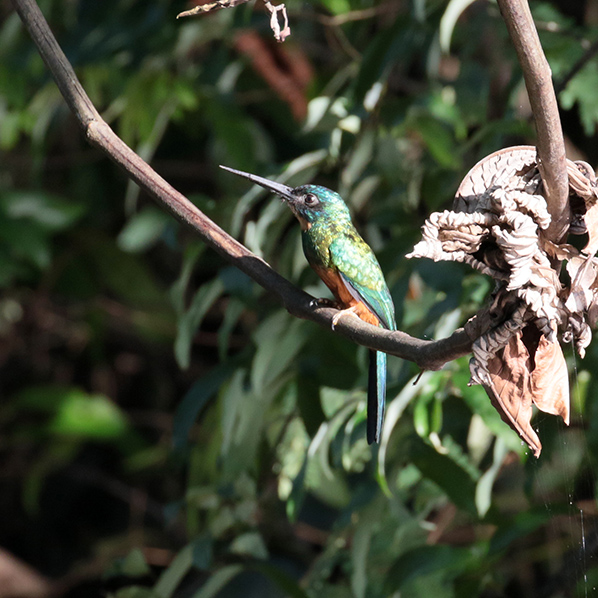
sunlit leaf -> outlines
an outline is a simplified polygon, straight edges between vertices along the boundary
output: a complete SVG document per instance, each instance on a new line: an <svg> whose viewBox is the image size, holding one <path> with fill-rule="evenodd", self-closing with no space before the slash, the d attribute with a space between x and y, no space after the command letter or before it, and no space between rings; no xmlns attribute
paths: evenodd
<svg viewBox="0 0 598 598"><path fill-rule="evenodd" d="M439 33L440 45L443 52L449 52L452 34L457 21L461 15L475 0L450 0L441 19Z"/></svg>
<svg viewBox="0 0 598 598"><path fill-rule="evenodd" d="M484 517L490 508L492 501L492 488L507 453L507 447L502 439L498 438L495 444L493 458L493 462L491 466L479 479L476 487L475 498L476 506L480 517Z"/></svg>
<svg viewBox="0 0 598 598"><path fill-rule="evenodd" d="M106 397L101 395L86 395L82 393L79 395L71 393L61 404L59 410L50 424L50 429L57 434L84 436L90 438L114 438L119 436L127 430L127 421L120 409Z"/></svg>
<svg viewBox="0 0 598 598"><path fill-rule="evenodd" d="M268 553L262 536L256 532L249 532L238 536L237 536L231 544L230 547L231 552L239 555L252 557L258 559L268 559Z"/></svg>
<svg viewBox="0 0 598 598"><path fill-rule="evenodd" d="M353 572L351 578L351 587L356 598L365 598L368 582L368 554L370 546L372 531L369 527L363 525L357 528L353 539L352 554L352 558Z"/></svg>

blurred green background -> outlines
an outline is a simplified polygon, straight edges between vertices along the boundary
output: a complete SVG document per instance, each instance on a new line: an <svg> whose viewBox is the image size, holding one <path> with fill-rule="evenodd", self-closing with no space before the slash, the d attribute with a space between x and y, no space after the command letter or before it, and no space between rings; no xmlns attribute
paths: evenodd
<svg viewBox="0 0 598 598"><path fill-rule="evenodd" d="M8 0L0 0L0 547L32 567L24 577L39 584L5 596L115 596L119 598L240 597L550 597L595 595L598 582L596 485L598 352L594 345L583 362L565 348L572 376L572 424L567 429L554 416L540 415L534 420L545 449L538 461L496 414L481 387L469 387L467 358L413 382L417 367L389 358L389 439L376 449L365 442L367 351L309 322L292 319L280 304L157 207L82 136ZM43 0L38 2L93 102L118 134L212 219L298 285L316 296L330 296L303 259L297 222L281 202L217 168L220 163L296 185L314 181L338 190L351 206L357 226L378 255L396 305L399 328L422 338L446 337L482 306L492 282L460 265L405 260L428 213L448 208L460 179L477 160L502 147L535 141L522 77L495 3L427 0L288 0L292 35L283 45L274 42L262 2L185 20L174 17L191 6L182 0ZM598 164L598 59L592 58L571 78L575 64L598 40L597 0L532 2L534 16L557 83L569 157Z"/></svg>

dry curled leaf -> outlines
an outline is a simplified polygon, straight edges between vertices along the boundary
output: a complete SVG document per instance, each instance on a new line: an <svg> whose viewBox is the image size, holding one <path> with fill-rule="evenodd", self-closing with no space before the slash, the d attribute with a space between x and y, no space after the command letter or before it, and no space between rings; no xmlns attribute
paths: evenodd
<svg viewBox="0 0 598 598"><path fill-rule="evenodd" d="M594 203L586 212L584 219L589 239L587 244L584 248L584 253L590 256L595 255L598 250L598 203Z"/></svg>
<svg viewBox="0 0 598 598"><path fill-rule="evenodd" d="M551 222L544 198L535 147L521 146L495 152L475 165L463 180L456 194L453 210L430 215L422 230L422 240L407 257L426 257L436 260L461 261L492 277L496 283L488 313L492 324L473 344L473 357L470 363L471 383L482 384L504 420L516 430L538 457L542 445L531 425L532 406L569 421L569 390L567 368L558 340L559 332L564 343L573 341L581 357L591 339L591 327L598 319L598 259L593 256L598 250L598 187L593 170L584 162L566 163L570 176L571 208L577 221L575 232L587 232L590 240L582 253L569 244L556 245L544 238L543 232ZM568 285L561 282L553 261L567 259Z"/></svg>
<svg viewBox="0 0 598 598"><path fill-rule="evenodd" d="M266 0L265 5L266 9L271 13L270 26L274 34L275 39L279 42L284 42L287 37L290 36L291 32L285 5L282 4L275 6ZM283 22L282 30L279 21L279 12L282 18Z"/></svg>

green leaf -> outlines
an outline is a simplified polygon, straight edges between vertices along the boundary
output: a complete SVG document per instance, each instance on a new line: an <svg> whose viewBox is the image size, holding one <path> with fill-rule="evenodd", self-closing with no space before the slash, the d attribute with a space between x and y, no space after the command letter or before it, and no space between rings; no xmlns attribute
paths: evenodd
<svg viewBox="0 0 598 598"><path fill-rule="evenodd" d="M10 219L0 214L0 243L5 247L5 251L11 256L13 260L18 260L34 266L39 269L43 269L49 265L51 260L51 245L48 233L38 224L34 222L19 219L15 220Z"/></svg>
<svg viewBox="0 0 598 598"><path fill-rule="evenodd" d="M296 580L292 578L279 568L272 565L266 562L258 562L250 565L250 569L257 571L272 581L284 592L285 596L288 596L292 598L308 598L308 594L301 589Z"/></svg>
<svg viewBox="0 0 598 598"><path fill-rule="evenodd" d="M406 61L410 55L413 41L413 35L404 31L410 25L403 19L398 17L393 24L370 40L360 66L359 73L354 82L354 102L360 105L366 95L376 83L385 81L394 59L399 55Z"/></svg>
<svg viewBox="0 0 598 598"><path fill-rule="evenodd" d="M499 554L507 549L514 542L519 539L528 535L546 523L555 515L543 505L533 509L527 509L515 515L511 520L500 525L491 539L489 547L489 555L494 555Z"/></svg>
<svg viewBox="0 0 598 598"><path fill-rule="evenodd" d="M303 461L300 471L293 481L291 492L286 503L286 510L288 518L292 522L296 521L304 501L306 493L306 489L305 485L308 462L307 454Z"/></svg>
<svg viewBox="0 0 598 598"><path fill-rule="evenodd" d="M176 449L182 449L187 443L190 430L209 401L220 388L225 381L233 373L233 368L231 364L223 364L212 370L207 374L195 382L182 399L175 412L173 424L173 444Z"/></svg>
<svg viewBox="0 0 598 598"><path fill-rule="evenodd" d="M218 331L218 354L221 361L225 361L229 346L231 337L234 329L245 312L245 306L243 302L231 297L227 304L224 319Z"/></svg>
<svg viewBox="0 0 598 598"><path fill-rule="evenodd" d="M116 561L104 574L105 577L117 576L136 577L143 577L151 574L151 570L146 561L143 553L139 548L135 548L125 557Z"/></svg>
<svg viewBox="0 0 598 598"><path fill-rule="evenodd" d="M256 559L268 559L268 552L261 534L257 532L247 532L236 537L231 544L230 547L231 552L238 555L252 557Z"/></svg>
<svg viewBox="0 0 598 598"><path fill-rule="evenodd" d="M348 0L322 0L322 4L333 14L343 14L348 12L351 10L351 6Z"/></svg>
<svg viewBox="0 0 598 598"><path fill-rule="evenodd" d="M146 250L155 244L161 236L166 226L172 221L172 217L164 212L153 207L146 207L131 217L119 234L117 238L117 244L119 248L126 252L135 253L141 252Z"/></svg>
<svg viewBox="0 0 598 598"><path fill-rule="evenodd" d="M139 256L124 252L118 248L112 238L92 232L87 231L80 236L80 242L86 245L87 253L95 271L95 276L99 278L106 287L124 301L133 306L164 309L167 305L166 294L161 288L155 275Z"/></svg>
<svg viewBox="0 0 598 598"><path fill-rule="evenodd" d="M178 279L171 287L169 295L175 311L179 316L183 314L185 310L185 299L189 283L195 267L199 259L204 252L206 248L205 244L199 243L188 244L184 251L183 261Z"/></svg>
<svg viewBox="0 0 598 598"><path fill-rule="evenodd" d="M175 342L175 356L179 365L182 369L188 368L190 363L191 348L193 339L204 317L215 302L222 294L224 290L224 284L218 277L202 285L195 294L187 311L182 314L179 318L177 329L177 336Z"/></svg>
<svg viewBox="0 0 598 598"><path fill-rule="evenodd" d="M322 408L320 397L320 386L313 369L301 363L297 380L297 406L306 429L310 437L314 437L320 426L325 420L325 415Z"/></svg>
<svg viewBox="0 0 598 598"><path fill-rule="evenodd" d="M261 394L268 388L292 365L295 358L308 339L310 332L304 322L289 315L285 312L279 311L262 323L254 335L254 340L257 346L257 351L253 363L251 375L252 387L257 394Z"/></svg>
<svg viewBox="0 0 598 598"><path fill-rule="evenodd" d="M464 572L477 569L483 560L483 555L469 548L462 548L446 545L435 545L433 546L425 546L413 549L404 554L394 563L387 576L385 585L389 589L389 593L397 591L410 582L418 578L424 578L435 573L440 573L444 576L445 580L449 580Z"/></svg>
<svg viewBox="0 0 598 598"><path fill-rule="evenodd" d="M163 571L154 587L155 594L161 598L170 598L174 596L176 591L182 580L192 567L193 563L193 545L188 543L177 555L167 569Z"/></svg>
<svg viewBox="0 0 598 598"><path fill-rule="evenodd" d="M386 463L389 443L393 430L397 424L406 408L412 401L417 396L427 387L432 377L436 375L434 372L425 372L407 382L401 391L388 405L385 423L378 453L377 474L378 480L383 490L388 498L392 495L388 484L388 480L386 474ZM415 384L416 380L420 383Z"/></svg>
<svg viewBox="0 0 598 598"><path fill-rule="evenodd" d="M433 158L437 161L439 165L446 168L455 169L460 166L460 159L455 137L446 125L430 115L420 110L413 110L409 117L409 125L420 135Z"/></svg>
<svg viewBox="0 0 598 598"><path fill-rule="evenodd" d="M103 395L90 395L74 390L68 393L63 399L56 415L50 423L50 429L53 433L62 435L101 439L111 439L123 435L128 428L128 422L124 415L117 405Z"/></svg>
<svg viewBox="0 0 598 598"><path fill-rule="evenodd" d="M459 508L466 510L473 514L477 513L475 502L475 481L470 474L449 457L438 452L427 444L414 438L409 453L410 459L427 478L435 482Z"/></svg>
<svg viewBox="0 0 598 598"><path fill-rule="evenodd" d="M368 554L372 537L372 528L362 523L357 527L353 538L351 552L352 573L351 578L351 585L355 598L365 598L368 585Z"/></svg>
<svg viewBox="0 0 598 598"><path fill-rule="evenodd" d="M595 61L590 61L569 83L566 88L560 95L560 100L561 104L564 109L570 109L578 102L582 122L587 136L594 135L598 122L598 101L595 93L591 93L598 87L598 66Z"/></svg>
<svg viewBox="0 0 598 598"><path fill-rule="evenodd" d="M449 0L440 22L439 33L439 40L442 51L448 53L450 50L450 44L453 31L457 21L461 15L475 0Z"/></svg>
<svg viewBox="0 0 598 598"><path fill-rule="evenodd" d="M83 215L85 208L83 203L66 200L58 196L43 192L24 191L20 192L11 192L0 195L0 209L8 218L16 220L28 220L35 223L47 231L57 232L65 229L72 225Z"/></svg>
<svg viewBox="0 0 598 598"><path fill-rule="evenodd" d="M242 573L244 568L240 565L229 565L215 572L199 590L192 595L191 598L212 598L218 594L232 579Z"/></svg>
<svg viewBox="0 0 598 598"><path fill-rule="evenodd" d="M113 593L114 598L160 598L153 589L141 586L134 586L128 586L124 588L119 589L114 595Z"/></svg>
<svg viewBox="0 0 598 598"><path fill-rule="evenodd" d="M492 500L492 490L494 482L503 464L505 458L508 453L507 446L501 438L497 438L494 448L493 461L492 466L482 475L478 481L476 488L475 500L477 509L480 517L484 517L490 508Z"/></svg>
<svg viewBox="0 0 598 598"><path fill-rule="evenodd" d="M212 563L213 549L213 538L208 534L206 533L201 535L192 542L192 560L195 567L201 570L208 570Z"/></svg>

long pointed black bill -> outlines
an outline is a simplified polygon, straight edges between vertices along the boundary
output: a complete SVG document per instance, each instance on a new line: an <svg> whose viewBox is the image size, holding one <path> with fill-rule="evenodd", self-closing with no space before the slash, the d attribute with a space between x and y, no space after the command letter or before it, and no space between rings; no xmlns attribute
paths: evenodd
<svg viewBox="0 0 598 598"><path fill-rule="evenodd" d="M280 196L285 200L292 201L294 198L292 194L293 188L277 182L269 180L259 176L234 169L221 165L220 168L247 179Z"/></svg>

